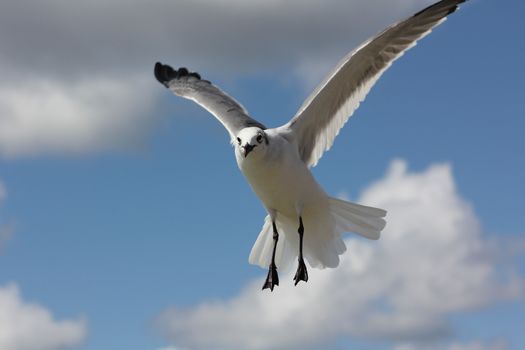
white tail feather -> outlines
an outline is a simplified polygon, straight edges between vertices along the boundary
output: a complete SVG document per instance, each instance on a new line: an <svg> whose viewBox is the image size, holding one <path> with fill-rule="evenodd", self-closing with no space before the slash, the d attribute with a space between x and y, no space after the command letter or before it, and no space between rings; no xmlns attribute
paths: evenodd
<svg viewBox="0 0 525 350"><path fill-rule="evenodd" d="M251 251L249 258L249 263L266 268L270 265L274 242L273 241L273 230L270 216L269 215L265 217L265 221L262 229ZM276 252L276 264L280 270L285 270L289 268L293 259L297 254L298 244L295 244L286 239L289 235L280 234ZM278 228L281 233L294 231ZM280 220L277 220L277 224L280 228L282 226Z"/></svg>
<svg viewBox="0 0 525 350"><path fill-rule="evenodd" d="M345 232L353 232L370 239L378 239L386 223L384 219L387 211L380 209L348 202L334 198L329 198L329 205L327 210L320 210L303 217L305 230L304 237L304 245L303 249L305 258L312 267L322 268L327 267L336 267L339 263L339 256L346 251L346 246L340 235ZM276 252L276 265L282 271L287 270L297 258L299 249L298 224L297 220L278 215L276 223L279 234L279 239ZM267 215L262 229L250 253L249 262L267 269L270 263L273 249L273 231L271 219Z"/></svg>
<svg viewBox="0 0 525 350"><path fill-rule="evenodd" d="M370 239L379 239L381 230L385 227L386 221L383 219L386 215L386 211L382 209L360 205L334 198L330 198L329 201L331 211L336 220L336 226L346 232L353 232Z"/></svg>

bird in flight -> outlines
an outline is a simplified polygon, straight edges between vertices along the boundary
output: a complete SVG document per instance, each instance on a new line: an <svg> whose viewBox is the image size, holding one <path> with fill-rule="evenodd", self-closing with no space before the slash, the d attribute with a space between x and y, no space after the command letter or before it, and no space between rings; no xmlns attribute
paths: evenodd
<svg viewBox="0 0 525 350"><path fill-rule="evenodd" d="M166 64L156 63L154 70L155 77L176 95L192 100L210 112L223 124L230 136L238 166L263 204L268 214L249 256L249 262L269 269L263 288L273 290L279 283L277 268L286 269L297 257L298 265L294 280L296 286L299 281L309 281L305 258L312 268L336 267L339 263L339 256L347 250L341 236L345 232L352 232L370 239L378 239L385 224L386 211L345 201L328 196L314 178L309 168L315 166L325 151L329 150L340 130L358 107L375 83L394 61L453 13L464 0L441 0L407 19L389 27L378 35L368 40L347 55L303 103L294 117L288 123L276 128L268 128L251 117L243 106L216 86L199 75L184 68L176 70Z"/></svg>

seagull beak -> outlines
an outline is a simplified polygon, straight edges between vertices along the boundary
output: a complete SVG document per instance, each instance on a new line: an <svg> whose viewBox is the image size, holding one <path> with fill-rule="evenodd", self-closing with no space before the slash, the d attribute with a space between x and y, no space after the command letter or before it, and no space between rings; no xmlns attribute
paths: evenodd
<svg viewBox="0 0 525 350"><path fill-rule="evenodd" d="M251 145L247 143L243 146L244 152L244 153L245 159L251 151L257 146L255 145Z"/></svg>

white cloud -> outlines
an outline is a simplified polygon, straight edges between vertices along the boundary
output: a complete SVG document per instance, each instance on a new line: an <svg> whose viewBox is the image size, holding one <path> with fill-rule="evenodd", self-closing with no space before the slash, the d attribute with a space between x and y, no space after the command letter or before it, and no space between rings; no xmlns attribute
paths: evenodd
<svg viewBox="0 0 525 350"><path fill-rule="evenodd" d="M194 349L226 348L231 349L278 349L303 348L328 341L338 336L349 336L364 339L379 339L399 344L446 339L454 332L446 316L463 311L481 308L500 301L518 298L523 295L523 280L512 273L507 264L499 264L496 253L484 237L478 221L469 204L458 195L449 164L435 165L420 173L408 173L405 162L399 160L393 162L385 177L365 190L360 199L363 203L388 209L387 226L381 240L374 242L352 237L346 240L348 250L337 269L320 271L311 269L309 283L293 288L291 276L281 276L281 284L272 295L261 290L262 279L249 283L239 295L229 300L205 302L194 307L185 309L174 307L165 311L159 318L159 325L165 335L176 344Z"/></svg>
<svg viewBox="0 0 525 350"><path fill-rule="evenodd" d="M26 302L21 298L19 290L15 284L10 284L4 287L0 287L0 349L5 350L56 350L69 348L78 345L85 339L87 331L86 326L84 321L80 319L76 320L55 321L49 311L40 305Z"/></svg>
<svg viewBox="0 0 525 350"><path fill-rule="evenodd" d="M288 1L256 1L246 2L234 0L166 1L127 1L123 0L76 2L30 0L26 1L7 0L3 2L0 14L0 41L2 45L0 62L0 157L16 157L55 153L81 153L134 146L148 136L148 130L157 124L152 115L156 99L151 96L163 96L160 86L153 79L152 68L155 61L162 60L177 66L188 65L194 70L203 70L207 78L219 77L233 79L248 74L273 74L290 78L289 72L296 72L312 87L333 64L360 42L392 22L398 20L427 5L431 0L331 0L327 2L294 0Z"/></svg>
<svg viewBox="0 0 525 350"><path fill-rule="evenodd" d="M176 64L191 64L233 73L239 70L246 72L272 70L308 57L314 62L327 53L342 50L344 54L361 41L395 21L405 17L430 4L433 0L329 0L324 2L311 0L269 1L208 0L167 2L160 0L149 1L131 0L92 1L81 4L56 0L41 1L29 0L22 3L15 0L7 0L0 16L0 39L4 46L2 59L12 65L21 65L24 70L42 71L71 76L96 71L122 71L130 68L134 71L146 63L148 72L156 58L173 58Z"/></svg>
<svg viewBox="0 0 525 350"><path fill-rule="evenodd" d="M131 140L135 141L144 133L146 128L155 118L146 113L152 103L152 96L145 79L129 78L120 80L100 78L78 80L73 83L64 83L48 80L34 80L29 84L18 84L14 86L0 86L0 156L11 157L26 155L53 153L83 153L108 149L129 147Z"/></svg>

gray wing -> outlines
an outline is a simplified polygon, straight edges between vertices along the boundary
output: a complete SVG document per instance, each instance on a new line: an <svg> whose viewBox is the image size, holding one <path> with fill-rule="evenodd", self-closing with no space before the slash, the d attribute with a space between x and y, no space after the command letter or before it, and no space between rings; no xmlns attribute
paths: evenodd
<svg viewBox="0 0 525 350"><path fill-rule="evenodd" d="M391 26L375 37L367 41L350 53L337 65L335 70L327 77L305 101L295 116L286 124L281 127L282 132L288 134L295 140L302 158L308 166L315 166L325 151L329 150L340 130L358 107L370 90L387 68L407 50L414 46L418 40L429 34L433 28L442 23L448 15L455 11L464 0L442 0L407 19Z"/></svg>
<svg viewBox="0 0 525 350"><path fill-rule="evenodd" d="M207 110L217 118L228 131L233 141L239 131L245 127L256 126L262 129L266 129L263 125L250 117L244 107L224 92L210 82L202 79L198 73L189 72L186 68L180 68L176 70L169 66L156 62L154 72L156 79L167 87L176 95L192 100Z"/></svg>

